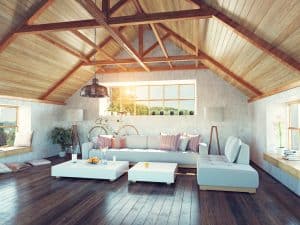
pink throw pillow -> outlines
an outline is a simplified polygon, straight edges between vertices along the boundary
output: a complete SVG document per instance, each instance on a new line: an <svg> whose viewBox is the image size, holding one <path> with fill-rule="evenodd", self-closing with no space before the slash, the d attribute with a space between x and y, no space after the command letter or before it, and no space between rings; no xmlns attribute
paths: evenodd
<svg viewBox="0 0 300 225"><path fill-rule="evenodd" d="M199 146L201 138L201 135L186 135L190 138L189 141L188 146L188 150L195 152L198 152L199 150Z"/></svg>
<svg viewBox="0 0 300 225"><path fill-rule="evenodd" d="M126 146L126 141L125 137L115 137L117 138L113 138L112 141L112 148L118 148L116 149L120 148L118 149L125 148Z"/></svg>
<svg viewBox="0 0 300 225"><path fill-rule="evenodd" d="M99 135L97 139L97 147L100 148L111 148L112 146L112 136L106 135L108 136L104 135Z"/></svg>
<svg viewBox="0 0 300 225"><path fill-rule="evenodd" d="M176 134L178 135L161 135L160 138L160 149L164 150L177 151L179 146L180 136L180 134Z"/></svg>

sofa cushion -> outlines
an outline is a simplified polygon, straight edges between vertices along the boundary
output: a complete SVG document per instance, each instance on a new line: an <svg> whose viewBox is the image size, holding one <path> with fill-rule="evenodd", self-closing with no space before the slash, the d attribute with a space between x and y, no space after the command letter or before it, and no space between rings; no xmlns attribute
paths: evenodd
<svg viewBox="0 0 300 225"><path fill-rule="evenodd" d="M201 135L188 135L189 139L188 148L188 150L195 152L198 152L199 150L199 145L201 137Z"/></svg>
<svg viewBox="0 0 300 225"><path fill-rule="evenodd" d="M231 136L227 139L226 143L224 153L225 151L225 155L229 162L235 162L237 158L241 145L241 140L235 137Z"/></svg>
<svg viewBox="0 0 300 225"><path fill-rule="evenodd" d="M161 135L160 138L160 149L164 150L177 151L179 144L179 142L180 134L176 135Z"/></svg>
<svg viewBox="0 0 300 225"><path fill-rule="evenodd" d="M31 145L32 136L32 132L16 132L15 136L14 145L16 147L30 147Z"/></svg>
<svg viewBox="0 0 300 225"><path fill-rule="evenodd" d="M124 137L114 137L116 138L112 138L112 143L111 147L114 148L119 148L117 149L125 148L126 146L126 138Z"/></svg>
<svg viewBox="0 0 300 225"><path fill-rule="evenodd" d="M186 136L180 136L179 143L179 145L178 150L181 151L186 151L188 146L189 140L190 138Z"/></svg>
<svg viewBox="0 0 300 225"><path fill-rule="evenodd" d="M153 136L148 136L147 148L150 149L159 149L160 147L160 135L151 135Z"/></svg>
<svg viewBox="0 0 300 225"><path fill-rule="evenodd" d="M108 147L106 148L111 148L112 144L112 141L113 135L99 135L97 139L97 148L103 148Z"/></svg>
<svg viewBox="0 0 300 225"><path fill-rule="evenodd" d="M147 136L139 135L128 135L130 136L126 136L126 146L127 148L136 149L134 148L141 149L146 149L147 147L147 140L148 140Z"/></svg>

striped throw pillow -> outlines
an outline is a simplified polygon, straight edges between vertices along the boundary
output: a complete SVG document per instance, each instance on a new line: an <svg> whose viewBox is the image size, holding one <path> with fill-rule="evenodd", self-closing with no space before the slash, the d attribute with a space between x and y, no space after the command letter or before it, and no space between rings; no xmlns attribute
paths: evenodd
<svg viewBox="0 0 300 225"><path fill-rule="evenodd" d="M189 139L188 148L188 150L195 152L198 152L199 150L199 146L201 138L201 135L188 135Z"/></svg>
<svg viewBox="0 0 300 225"><path fill-rule="evenodd" d="M126 148L126 141L125 137L116 137L112 139L112 148L120 149L122 148Z"/></svg>
<svg viewBox="0 0 300 225"><path fill-rule="evenodd" d="M97 147L101 149L104 148L111 148L112 146L112 136L110 135L99 135L97 139Z"/></svg>
<svg viewBox="0 0 300 225"><path fill-rule="evenodd" d="M161 135L160 138L160 149L164 150L177 151L179 146L180 133L176 135Z"/></svg>

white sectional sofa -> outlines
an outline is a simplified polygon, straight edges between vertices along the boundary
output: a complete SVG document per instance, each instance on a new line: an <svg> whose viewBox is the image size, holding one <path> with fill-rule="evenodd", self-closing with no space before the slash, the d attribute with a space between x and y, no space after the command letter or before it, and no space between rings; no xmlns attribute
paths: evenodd
<svg viewBox="0 0 300 225"><path fill-rule="evenodd" d="M168 162L177 163L181 167L196 168L197 162L199 155L205 156L208 154L208 150L206 144L202 143L199 144L199 153L188 151L168 151L159 149L160 143L160 135L147 136L139 135L132 135L130 136L126 136L126 148L118 149L110 148L106 153L106 158L111 161L114 155L117 160L128 161L132 163L148 161L146 162ZM95 156L101 157L101 153L98 149L93 149L93 142L89 142L82 145L82 158L86 159L90 157Z"/></svg>
<svg viewBox="0 0 300 225"><path fill-rule="evenodd" d="M244 192L255 193L258 187L259 183L259 177L257 171L249 165L249 146L241 142L241 140L235 137L229 137L226 142L225 149L225 155L215 155L199 156L197 163L197 179L200 190L210 190L231 191Z"/></svg>

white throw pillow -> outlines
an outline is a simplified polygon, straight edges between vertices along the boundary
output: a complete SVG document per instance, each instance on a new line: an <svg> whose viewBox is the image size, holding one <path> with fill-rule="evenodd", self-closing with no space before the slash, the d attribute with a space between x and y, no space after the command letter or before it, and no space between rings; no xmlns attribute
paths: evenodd
<svg viewBox="0 0 300 225"><path fill-rule="evenodd" d="M130 136L126 136L126 146L127 148L136 149L146 149L147 147L147 136L139 135L128 135Z"/></svg>
<svg viewBox="0 0 300 225"><path fill-rule="evenodd" d="M179 151L183 151L183 152L187 150L187 148L189 141L190 138L186 136L181 136L179 141L179 145L178 149Z"/></svg>
<svg viewBox="0 0 300 225"><path fill-rule="evenodd" d="M6 164L0 163L0 174L3 173L9 173L13 171L5 165Z"/></svg>
<svg viewBox="0 0 300 225"><path fill-rule="evenodd" d="M14 145L16 147L30 147L31 145L32 132L16 132L15 136Z"/></svg>
<svg viewBox="0 0 300 225"><path fill-rule="evenodd" d="M148 136L147 148L150 149L159 149L160 147L160 135L151 135L153 136Z"/></svg>
<svg viewBox="0 0 300 225"><path fill-rule="evenodd" d="M237 158L241 145L241 140L235 137L231 136L227 139L225 147L225 155L228 161L234 163Z"/></svg>

